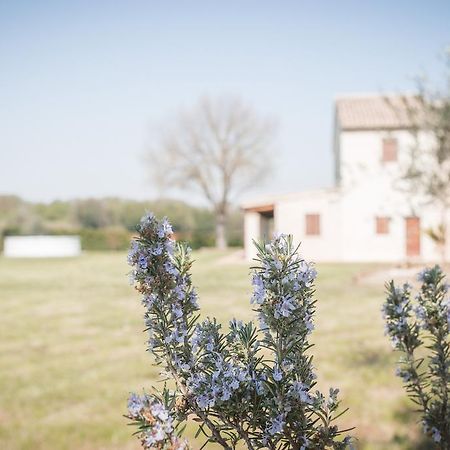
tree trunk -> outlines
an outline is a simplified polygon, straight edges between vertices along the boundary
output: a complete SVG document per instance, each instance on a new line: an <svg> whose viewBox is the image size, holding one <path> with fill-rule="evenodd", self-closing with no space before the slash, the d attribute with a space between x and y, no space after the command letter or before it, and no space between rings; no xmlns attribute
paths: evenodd
<svg viewBox="0 0 450 450"><path fill-rule="evenodd" d="M215 231L216 237L216 248L222 250L227 248L226 227L226 213L224 212L217 212L216 215L216 227Z"/></svg>

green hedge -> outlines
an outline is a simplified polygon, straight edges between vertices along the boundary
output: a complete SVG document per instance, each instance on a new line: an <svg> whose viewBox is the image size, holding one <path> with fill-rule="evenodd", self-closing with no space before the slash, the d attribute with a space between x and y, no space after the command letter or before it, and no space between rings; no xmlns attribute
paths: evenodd
<svg viewBox="0 0 450 450"><path fill-rule="evenodd" d="M132 233L120 227L106 227L104 228L92 229L87 228L78 231L81 238L81 245L83 250L94 250L98 251L103 250L125 250L129 248Z"/></svg>

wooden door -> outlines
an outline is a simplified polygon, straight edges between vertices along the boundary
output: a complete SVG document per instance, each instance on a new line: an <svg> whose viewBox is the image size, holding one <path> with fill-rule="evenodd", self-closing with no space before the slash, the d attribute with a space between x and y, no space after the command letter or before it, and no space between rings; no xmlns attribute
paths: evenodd
<svg viewBox="0 0 450 450"><path fill-rule="evenodd" d="M420 217L405 217L406 231L406 257L415 257L420 256Z"/></svg>

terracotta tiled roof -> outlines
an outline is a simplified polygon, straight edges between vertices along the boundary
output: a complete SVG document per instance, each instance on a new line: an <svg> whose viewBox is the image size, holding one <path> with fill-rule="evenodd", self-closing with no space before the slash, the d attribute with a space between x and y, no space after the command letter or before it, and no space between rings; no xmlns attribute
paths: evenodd
<svg viewBox="0 0 450 450"><path fill-rule="evenodd" d="M390 95L388 96L376 95L370 96L370 95L365 96L344 97L336 99L336 113L341 129L346 130L394 129L411 128L412 122L408 111L419 108L419 101L417 97L411 96Z"/></svg>

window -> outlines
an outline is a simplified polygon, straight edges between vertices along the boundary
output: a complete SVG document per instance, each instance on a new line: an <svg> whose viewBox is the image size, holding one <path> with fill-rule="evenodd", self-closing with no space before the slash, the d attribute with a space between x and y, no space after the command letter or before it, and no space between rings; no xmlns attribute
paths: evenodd
<svg viewBox="0 0 450 450"><path fill-rule="evenodd" d="M389 228L390 218L388 217L376 217L376 234L389 234Z"/></svg>
<svg viewBox="0 0 450 450"><path fill-rule="evenodd" d="M318 214L306 214L305 218L306 226L306 235L320 235L320 215Z"/></svg>
<svg viewBox="0 0 450 450"><path fill-rule="evenodd" d="M383 138L382 151L382 162L388 162L397 161L397 139L393 138L385 138L384 140Z"/></svg>

